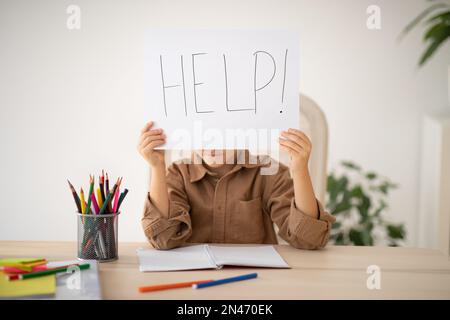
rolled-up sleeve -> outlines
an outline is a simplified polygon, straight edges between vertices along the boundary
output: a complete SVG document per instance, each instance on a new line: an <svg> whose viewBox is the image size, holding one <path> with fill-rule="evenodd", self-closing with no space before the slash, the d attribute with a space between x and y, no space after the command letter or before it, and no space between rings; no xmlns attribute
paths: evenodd
<svg viewBox="0 0 450 320"><path fill-rule="evenodd" d="M305 249L320 249L326 246L329 239L332 223L335 222L335 217L326 212L318 200L317 201L319 216L318 218L312 217L303 212L296 207L294 197L293 181L290 176L288 169L283 169L280 173L274 176L271 183L272 187L270 192L267 196L267 209L273 221L279 228L279 236L296 248Z"/></svg>
<svg viewBox="0 0 450 320"><path fill-rule="evenodd" d="M168 168L167 179L169 202L169 211L168 216L164 216L152 203L150 194L148 193L145 202L143 216L141 220L143 229L151 245L157 249L169 249L182 245L192 235L192 229L190 215L190 208L181 175L176 167L172 166Z"/></svg>

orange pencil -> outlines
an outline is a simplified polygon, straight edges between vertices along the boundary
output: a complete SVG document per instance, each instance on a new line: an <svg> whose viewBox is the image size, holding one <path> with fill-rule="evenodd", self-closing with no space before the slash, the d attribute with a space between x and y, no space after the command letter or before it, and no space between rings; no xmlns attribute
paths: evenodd
<svg viewBox="0 0 450 320"><path fill-rule="evenodd" d="M164 284L148 286L139 287L139 292L143 293L146 292L157 291L171 289L179 288L190 287L194 284L204 283L213 281L211 280L197 280L199 281L184 282L168 284Z"/></svg>

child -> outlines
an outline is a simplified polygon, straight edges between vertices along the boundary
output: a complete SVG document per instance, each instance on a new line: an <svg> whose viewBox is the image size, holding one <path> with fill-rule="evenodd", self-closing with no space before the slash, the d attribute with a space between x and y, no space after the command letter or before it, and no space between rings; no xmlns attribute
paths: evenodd
<svg viewBox="0 0 450 320"><path fill-rule="evenodd" d="M152 173L150 191L147 196L142 223L145 234L152 245L158 249L170 249L187 242L198 243L246 243L277 244L273 222L278 226L280 236L294 247L304 249L322 249L327 243L332 224L336 219L326 212L315 197L308 169L308 161L311 150L311 142L303 132L292 128L283 133L279 140L280 147L289 153L291 160L290 166L292 178L287 167L281 164L274 175L261 175L260 170L265 164L247 162L243 164L234 160L243 152L248 159L248 151L210 151L194 152L191 164L182 163L172 164L166 172L166 168L163 150L154 149L164 144L166 139L162 129L155 129L150 121L142 130L138 147L139 152L151 167ZM221 164L214 163L218 157L222 159Z"/></svg>

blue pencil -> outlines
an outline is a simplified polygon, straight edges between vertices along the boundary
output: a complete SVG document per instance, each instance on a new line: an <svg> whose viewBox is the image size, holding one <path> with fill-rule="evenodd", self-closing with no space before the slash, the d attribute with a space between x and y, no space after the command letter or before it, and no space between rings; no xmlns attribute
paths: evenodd
<svg viewBox="0 0 450 320"><path fill-rule="evenodd" d="M224 284L228 283L233 282L257 278L257 273L249 273L251 274L247 274L239 276L227 278L222 279L203 283L193 284L192 287L196 289L199 289L212 286Z"/></svg>

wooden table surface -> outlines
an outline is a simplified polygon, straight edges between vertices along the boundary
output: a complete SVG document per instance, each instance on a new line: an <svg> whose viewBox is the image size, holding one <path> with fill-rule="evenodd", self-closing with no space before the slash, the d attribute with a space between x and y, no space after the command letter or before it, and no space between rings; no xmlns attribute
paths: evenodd
<svg viewBox="0 0 450 320"><path fill-rule="evenodd" d="M273 269L226 267L220 270L211 270L172 272L153 272L143 273L139 272L136 248L149 246L144 243L119 243L119 260L112 262L99 264L102 293L104 299L450 299L450 259L436 250L409 248L336 246L328 246L325 250L315 251L299 250L286 245L279 245L275 248L293 269ZM68 242L0 241L0 257L44 257L50 260L63 260L76 258L76 242ZM252 272L258 272L258 279L240 282L198 290L189 288L145 293L139 293L137 287L144 285L227 277ZM371 265L377 265L381 271L381 290L368 290L366 283L368 276L367 267Z"/></svg>

